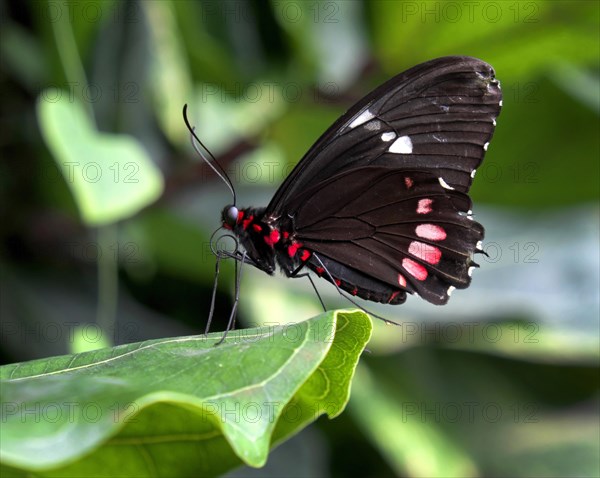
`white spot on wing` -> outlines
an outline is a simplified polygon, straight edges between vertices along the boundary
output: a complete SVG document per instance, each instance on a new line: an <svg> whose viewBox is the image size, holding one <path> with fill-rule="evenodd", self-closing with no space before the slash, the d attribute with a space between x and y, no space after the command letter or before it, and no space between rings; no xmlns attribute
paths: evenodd
<svg viewBox="0 0 600 478"><path fill-rule="evenodd" d="M441 186L445 188L446 189L453 190L456 189L447 184L443 178L441 177L438 178L438 179Z"/></svg>
<svg viewBox="0 0 600 478"><path fill-rule="evenodd" d="M450 286L447 291L447 295L450 297L452 294L452 293L456 288L454 286Z"/></svg>
<svg viewBox="0 0 600 478"><path fill-rule="evenodd" d="M365 129L372 131L376 131L380 129L381 127L381 122L377 120L373 121L372 121L365 124Z"/></svg>
<svg viewBox="0 0 600 478"><path fill-rule="evenodd" d="M394 142L390 147L388 151L392 153L403 154L411 154L413 150L413 145L411 140L409 136L402 136L397 138Z"/></svg>
<svg viewBox="0 0 600 478"><path fill-rule="evenodd" d="M381 135L381 140L385 142L388 142L397 137L395 132L386 132Z"/></svg>
<svg viewBox="0 0 600 478"><path fill-rule="evenodd" d="M473 271L476 268L472 266L468 268L468 276L471 277L472 277Z"/></svg>
<svg viewBox="0 0 600 478"><path fill-rule="evenodd" d="M503 100L500 100L499 102L499 106L502 107L503 105Z"/></svg>
<svg viewBox="0 0 600 478"><path fill-rule="evenodd" d="M470 175L472 179L473 178L474 178L476 173L476 169L472 170Z"/></svg>
<svg viewBox="0 0 600 478"><path fill-rule="evenodd" d="M476 245L476 249L481 251L482 249L483 251L482 246L482 241L478 241Z"/></svg>
<svg viewBox="0 0 600 478"><path fill-rule="evenodd" d="M486 142L483 146L484 151L487 151L489 146L489 142Z"/></svg>
<svg viewBox="0 0 600 478"><path fill-rule="evenodd" d="M368 109L364 111L350 123L349 127L354 128L370 120L375 117Z"/></svg>
<svg viewBox="0 0 600 478"><path fill-rule="evenodd" d="M493 126L496 126L497 125L496 120L497 119L493 119L492 124L493 122Z"/></svg>

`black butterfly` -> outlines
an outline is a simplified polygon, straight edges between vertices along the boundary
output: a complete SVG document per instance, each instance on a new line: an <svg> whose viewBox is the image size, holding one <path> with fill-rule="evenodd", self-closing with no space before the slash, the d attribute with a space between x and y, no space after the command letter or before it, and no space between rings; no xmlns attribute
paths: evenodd
<svg viewBox="0 0 600 478"><path fill-rule="evenodd" d="M291 172L266 208L239 209L232 204L222 211L222 225L233 232L245 250L243 260L272 275L278 264L287 276L294 277L307 268L351 294L372 301L393 304L404 303L407 293L416 293L433 304L445 304L454 288L468 288L472 269L477 266L472 259L474 252L480 251L485 229L472 218L469 188L491 140L502 103L499 83L491 66L476 58L454 56L435 59L416 66L387 81L353 106L325 132Z"/></svg>

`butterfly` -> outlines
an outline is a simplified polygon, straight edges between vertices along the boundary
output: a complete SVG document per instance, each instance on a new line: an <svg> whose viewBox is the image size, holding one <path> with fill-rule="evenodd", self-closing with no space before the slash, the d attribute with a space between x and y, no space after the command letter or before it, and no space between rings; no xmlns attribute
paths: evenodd
<svg viewBox="0 0 600 478"><path fill-rule="evenodd" d="M404 303L408 294L415 294L436 305L446 304L453 290L468 288L475 264L473 254L481 251L485 228L473 219L469 188L489 146L502 104L500 84L492 67L479 59L462 56L449 56L422 63L390 79L355 104L322 135L293 169L266 207L237 208L230 180L235 202L222 210L222 226L236 237L245 253L236 252L236 258L272 275L278 266L289 277L297 277L309 270L349 294L370 301L391 304Z"/></svg>

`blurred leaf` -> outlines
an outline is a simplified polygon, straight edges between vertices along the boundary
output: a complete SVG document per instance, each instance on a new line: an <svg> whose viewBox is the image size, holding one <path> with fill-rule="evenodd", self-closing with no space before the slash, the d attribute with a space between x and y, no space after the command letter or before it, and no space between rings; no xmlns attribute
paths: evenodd
<svg viewBox="0 0 600 478"><path fill-rule="evenodd" d="M371 429L379 434L374 443L391 464L407 455L409 459L422 457L415 465L416 472L406 471L402 475L421 476L423 468L447 460L446 455L462 457L474 465L470 475L497 476L598 476L594 471L598 466L599 444L598 427L597 366L549 365L532 364L429 346L412 349L393 356L370 356L356 372L349 409L364 431ZM379 410L379 394L389 397L385 411L395 420L386 427L369 418L372 410ZM369 409L357 401L357 390L364 387ZM370 380L361 381L365 363L369 365ZM451 472L444 473L442 468L442 476L452 476ZM585 417L591 422L583 426ZM390 454L392 446L398 452Z"/></svg>
<svg viewBox="0 0 600 478"><path fill-rule="evenodd" d="M135 139L125 136L104 134L94 130L81 104L62 90L50 89L43 92L38 101L38 119L44 138L73 194L84 222L91 226L95 226L112 223L131 216L157 199L162 192L163 182L161 174Z"/></svg>
<svg viewBox="0 0 600 478"><path fill-rule="evenodd" d="M3 61L3 67L14 76L15 80L17 80L31 91L37 93L36 89L39 89L39 85L44 84L48 78L48 69L47 60L44 56L40 45L35 36L31 35L23 28L14 22L7 21L3 26L2 37L2 41L0 41L0 51Z"/></svg>
<svg viewBox="0 0 600 478"><path fill-rule="evenodd" d="M273 141L264 141L261 146L251 151L240 156L231 168L234 172L232 181L255 185L266 185L269 187L275 187L281 183L292 169L287 167L287 162L282 149L279 144Z"/></svg>
<svg viewBox="0 0 600 478"><path fill-rule="evenodd" d="M434 422L423 422L417 414L407 413L403 406L406 399L398 389L389 394L385 388L373 381L366 366L362 366L357 369L356 377L353 383L350 410L360 426L378 448L399 476L420 477L466 477L479 475L477 468L466 452Z"/></svg>
<svg viewBox="0 0 600 478"><path fill-rule="evenodd" d="M545 477L567 476L594 477L600 476L600 440L598 432L598 423L600 419L597 401L587 415L576 411L567 412L560 415L553 413L539 413L527 422L526 416L519 417L518 421L525 422L518 425L500 427L492 437L493 442L490 448L504 450L502 454L493 453L488 457L490 474L528 478L532 476ZM520 410L526 414L532 410Z"/></svg>
<svg viewBox="0 0 600 478"><path fill-rule="evenodd" d="M65 4L57 3L51 0L39 3L36 8L43 18L51 23L67 20L71 26L76 44L79 56L83 58L89 57L95 47L94 43L98 28L109 22L117 22L121 20L130 21L131 19L127 14L126 7L123 3L116 0L78 0Z"/></svg>
<svg viewBox="0 0 600 478"><path fill-rule="evenodd" d="M142 213L135 221L135 235L143 237L143 241L136 242L133 236L127 236L127 240L132 240L141 247L143 261L151 265L152 270L158 267L174 276L194 280L202 279L209 283L214 277L215 258L210 249L208 238L197 225L179 218L168 209L156 208Z"/></svg>
<svg viewBox="0 0 600 478"><path fill-rule="evenodd" d="M207 31L223 13L219 8L226 8L224 2L217 3L197 2L186 2L176 1L172 3L177 20L177 24L190 62L190 67L194 73L194 78L201 79L206 82L225 84L239 79L239 73L235 68L233 59L225 44Z"/></svg>
<svg viewBox="0 0 600 478"><path fill-rule="evenodd" d="M174 11L174 7L170 1L163 1L159 2L140 2L148 19L149 30L154 54L152 58L150 75L152 79L150 85L153 90L153 100L155 104L155 110L164 132L172 143L179 144L188 139L188 131L183 127L182 114L183 105L191 101L192 85L187 58L181 42Z"/></svg>
<svg viewBox="0 0 600 478"><path fill-rule="evenodd" d="M296 54L305 64L298 74L307 76L306 71L316 69L318 87L332 86L338 89L344 90L353 84L368 59L367 39L365 33L362 2L332 1L301 2L273 0L271 3L275 17L279 24L293 39L292 45L296 48Z"/></svg>
<svg viewBox="0 0 600 478"><path fill-rule="evenodd" d="M288 163L287 170L291 172L291 168L300 160L321 135L343 112L343 106L333 106L307 100L309 103L303 102L294 103L286 114L271 127L271 135L273 140L277 142L284 151ZM276 184L271 187L272 194L276 191Z"/></svg>
<svg viewBox="0 0 600 478"><path fill-rule="evenodd" d="M191 125L196 127L196 133L214 155L218 155L239 141L260 134L272 121L280 116L286 109L286 101L285 94L278 82L264 81L258 81L245 84L237 83L235 91L224 90L220 84L201 84L197 86L193 103L188 111Z"/></svg>
<svg viewBox="0 0 600 478"><path fill-rule="evenodd" d="M110 347L112 343L111 342L106 335L100 337L97 342L90 342L88 335L89 331L87 325L79 325L74 328L73 333L73 337L71 351L73 354L77 354ZM113 324L113 329L115 328Z"/></svg>
<svg viewBox="0 0 600 478"><path fill-rule="evenodd" d="M269 277L264 272L253 268L243 270L242 281L243 298L240 302L239 306L248 325L253 326L272 323L281 317L285 317L287 321L292 323L307 317L317 314L323 310L315 293L307 278L302 278L295 280L283 277ZM230 280L229 288L232 289ZM346 305L351 305L347 301Z"/></svg>
<svg viewBox="0 0 600 478"><path fill-rule="evenodd" d="M503 77L526 76L538 74L567 58L575 64L593 63L598 57L600 49L598 42L598 3L585 1L569 2L527 2L465 3L430 0L421 2L395 2L377 1L372 3L375 40L378 46L377 50L388 71L393 72L434 57L455 54L476 56L490 62ZM415 38L427 39L414 49Z"/></svg>
<svg viewBox="0 0 600 478"><path fill-rule="evenodd" d="M592 110L600 115L600 78L597 73L593 74L581 68L568 63L562 63L555 68L553 72L553 77L557 84L570 94Z"/></svg>
<svg viewBox="0 0 600 478"><path fill-rule="evenodd" d="M130 476L216 475L244 462L257 468L266 461L271 441L278 442L295 433L325 412L331 419L342 412L349 397L350 382L359 356L370 336L371 325L367 315L357 312L330 312L295 325L233 331L219 348L214 346L222 334L156 340L70 356L57 357L1 367L3 415L1 448L4 465L35 472L40 476L53 476L59 470L61 475L95 476L124 473Z"/></svg>

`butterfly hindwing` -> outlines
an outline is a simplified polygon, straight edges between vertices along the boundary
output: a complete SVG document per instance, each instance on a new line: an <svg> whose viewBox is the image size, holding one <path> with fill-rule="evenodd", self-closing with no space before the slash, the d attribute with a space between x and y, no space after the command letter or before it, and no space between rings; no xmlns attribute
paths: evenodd
<svg viewBox="0 0 600 478"><path fill-rule="evenodd" d="M434 175L426 171L400 170L377 166L372 166L348 171L325 183L323 189L314 191L312 195L298 210L295 219L297 239L309 250L346 266L355 273L354 280L344 280L347 291L358 285L359 297L370 293L355 276L361 274L387 285L389 294L381 302L396 298L395 291L416 292L428 301L437 304L445 303L453 288L466 288L470 282L470 268L475 266L471 258L483 236L482 226L460 210L470 207L470 201L466 194L445 189ZM350 279L348 274L340 276L330 271L334 278Z"/></svg>

